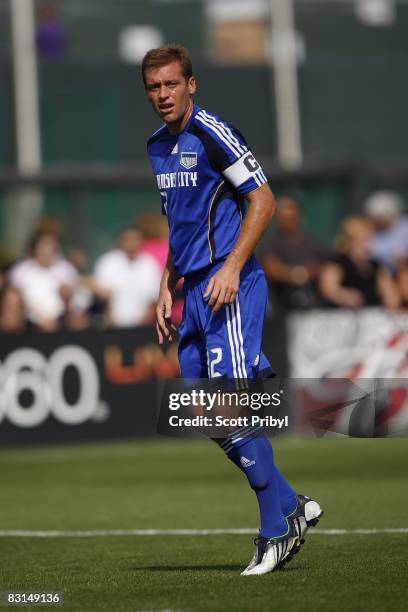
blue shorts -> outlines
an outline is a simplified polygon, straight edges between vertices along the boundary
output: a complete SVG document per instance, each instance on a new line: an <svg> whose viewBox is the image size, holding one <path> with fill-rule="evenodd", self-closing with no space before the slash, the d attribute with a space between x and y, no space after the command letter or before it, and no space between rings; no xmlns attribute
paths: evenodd
<svg viewBox="0 0 408 612"><path fill-rule="evenodd" d="M267 304L267 285L264 273L255 257L251 257L241 272L239 292L234 302L221 308L217 313L213 313L203 296L210 279L221 266L223 261L185 279L184 292L185 301L182 322L179 329L179 347L178 354L182 378L211 378L222 377L239 379L268 377L274 374L269 362L261 350L263 325Z"/></svg>

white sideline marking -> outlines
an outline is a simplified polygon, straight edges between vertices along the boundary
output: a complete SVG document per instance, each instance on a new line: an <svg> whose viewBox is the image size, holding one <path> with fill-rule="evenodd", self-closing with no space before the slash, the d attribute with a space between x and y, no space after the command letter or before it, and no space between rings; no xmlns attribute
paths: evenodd
<svg viewBox="0 0 408 612"><path fill-rule="evenodd" d="M0 530L0 537L26 537L41 538L64 537L98 537L121 536L196 536L219 535L247 535L256 534L258 530L251 528L234 528L230 529L151 529L111 530L84 530L80 531L58 530L49 530L45 531L31 530ZM371 529L317 529L309 530L308 534L321 535L365 535L388 534L408 534L408 528L373 528Z"/></svg>

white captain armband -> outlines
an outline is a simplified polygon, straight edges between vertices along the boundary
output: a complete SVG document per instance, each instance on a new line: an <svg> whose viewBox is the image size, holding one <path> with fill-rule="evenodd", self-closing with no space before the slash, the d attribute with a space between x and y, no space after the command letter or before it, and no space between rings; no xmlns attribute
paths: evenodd
<svg viewBox="0 0 408 612"><path fill-rule="evenodd" d="M253 179L258 187L267 182L267 180L259 164L251 152L247 152L233 164L227 168L223 170L223 174L232 185L237 188L244 184L247 181Z"/></svg>

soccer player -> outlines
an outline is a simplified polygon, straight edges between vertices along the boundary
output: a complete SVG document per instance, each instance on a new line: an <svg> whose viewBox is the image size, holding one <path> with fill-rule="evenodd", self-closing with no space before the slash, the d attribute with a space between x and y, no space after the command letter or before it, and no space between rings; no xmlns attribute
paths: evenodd
<svg viewBox="0 0 408 612"><path fill-rule="evenodd" d="M188 51L179 44L150 50L143 59L142 72L147 98L164 124L148 140L148 152L160 193L163 213L167 215L169 227L169 254L162 280L157 309L157 330L159 342L173 339L175 330L171 318L174 288L180 277L184 277L185 307L179 331L179 362L182 378L222 377L233 379L267 378L274 374L261 348L262 329L267 300L267 286L263 271L253 255L254 249L272 219L275 209L275 201L262 170L241 134L218 116L196 106L193 102L196 84ZM322 512L319 505L309 498L296 494L275 465L272 447L267 436L253 436L253 431L243 428L219 443L229 458L244 472L257 497L260 513L260 529L253 558L242 574L246 576L265 574L281 566L297 552L309 526L316 524Z"/></svg>

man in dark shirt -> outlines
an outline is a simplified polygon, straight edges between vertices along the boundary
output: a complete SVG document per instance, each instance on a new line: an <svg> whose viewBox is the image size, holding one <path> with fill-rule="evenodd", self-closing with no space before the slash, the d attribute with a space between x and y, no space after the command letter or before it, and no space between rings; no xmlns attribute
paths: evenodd
<svg viewBox="0 0 408 612"><path fill-rule="evenodd" d="M302 226L300 204L295 196L284 195L278 201L278 227L265 248L262 258L262 263L269 283L277 300L285 309L300 308L309 308L317 305L318 301L315 284L324 256L323 249L317 239L305 232Z"/></svg>

